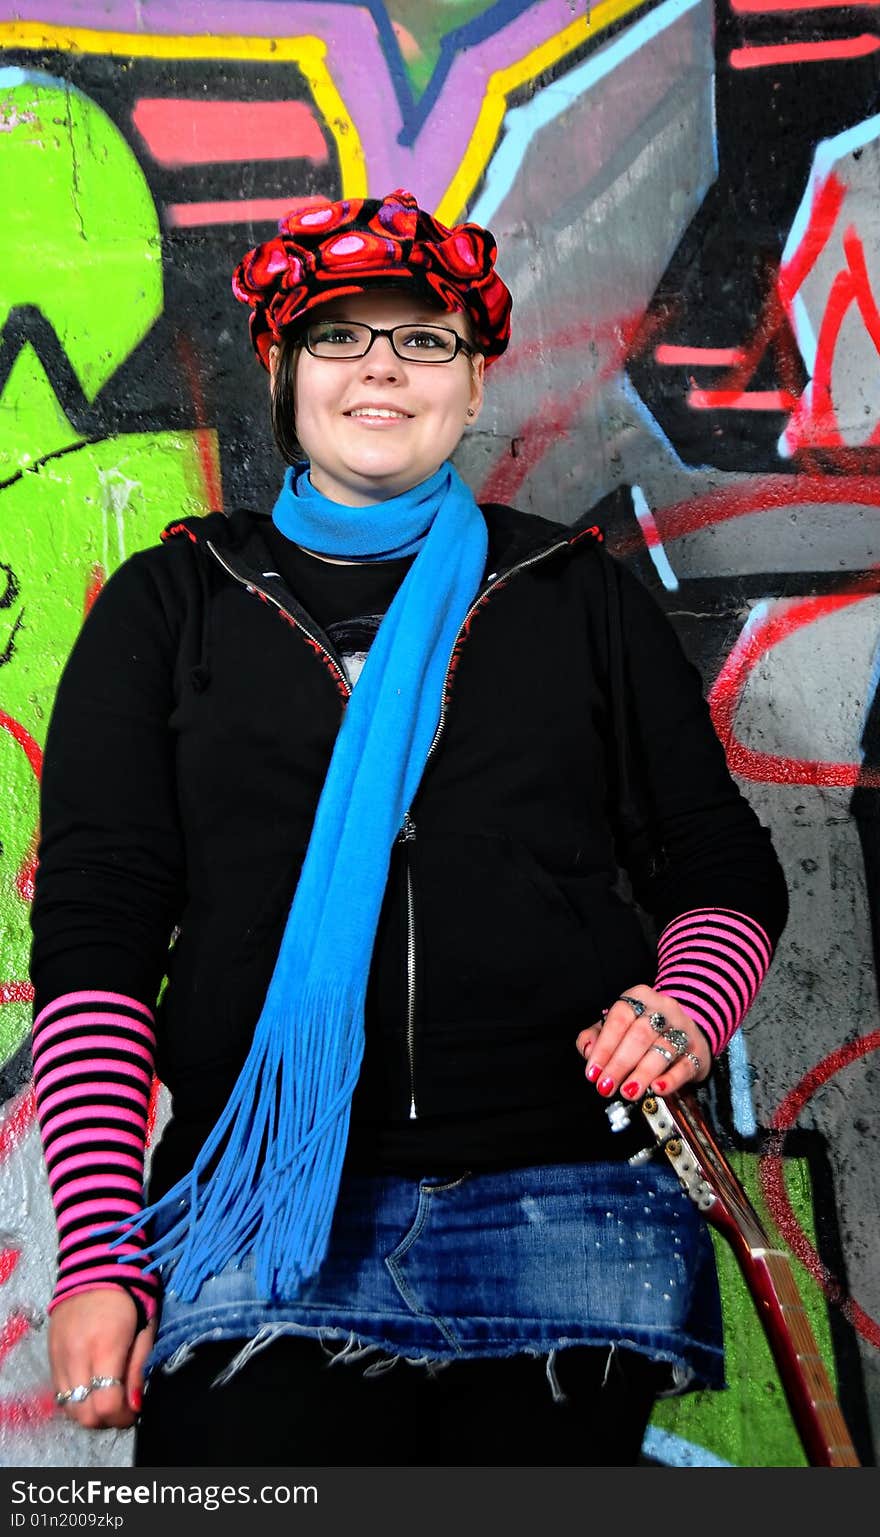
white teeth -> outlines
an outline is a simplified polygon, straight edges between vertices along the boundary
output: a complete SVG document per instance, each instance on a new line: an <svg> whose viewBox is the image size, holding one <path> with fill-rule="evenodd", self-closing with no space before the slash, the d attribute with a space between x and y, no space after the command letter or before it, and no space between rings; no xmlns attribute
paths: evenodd
<svg viewBox="0 0 880 1537"><path fill-rule="evenodd" d="M370 417L396 419L405 419L409 413L385 409L375 408L364 408L362 409L355 409L348 413L352 417Z"/></svg>

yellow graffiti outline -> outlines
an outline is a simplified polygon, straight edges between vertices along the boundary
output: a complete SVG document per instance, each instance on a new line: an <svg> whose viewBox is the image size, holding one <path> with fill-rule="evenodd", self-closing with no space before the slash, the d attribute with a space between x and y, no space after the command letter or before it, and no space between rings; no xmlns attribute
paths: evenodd
<svg viewBox="0 0 880 1537"><path fill-rule="evenodd" d="M38 22L0 23L0 48L38 49L129 57L241 59L296 63L307 80L317 106L327 124L338 150L343 197L359 197L367 195L367 161L356 127L326 65L327 45L319 38L306 35L294 38L270 39L240 36L169 36L130 34L83 28L46 25Z"/></svg>
<svg viewBox="0 0 880 1537"><path fill-rule="evenodd" d="M474 190L482 176L495 149L507 110L507 98L517 89L536 79L568 54L627 14L643 6L645 0L604 0L595 9L534 49L520 60L493 73L488 79L478 119L458 168L435 210L436 218L446 224L453 224L467 207Z"/></svg>

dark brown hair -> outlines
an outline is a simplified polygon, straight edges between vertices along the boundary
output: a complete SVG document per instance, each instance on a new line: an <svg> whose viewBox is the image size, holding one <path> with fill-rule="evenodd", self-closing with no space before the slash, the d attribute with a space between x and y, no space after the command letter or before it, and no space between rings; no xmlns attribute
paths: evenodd
<svg viewBox="0 0 880 1537"><path fill-rule="evenodd" d="M297 437L295 426L295 376L298 357L303 341L303 331L300 326L283 332L278 346L279 350L271 396L271 425L274 438L282 458L289 464L303 461L306 457Z"/></svg>

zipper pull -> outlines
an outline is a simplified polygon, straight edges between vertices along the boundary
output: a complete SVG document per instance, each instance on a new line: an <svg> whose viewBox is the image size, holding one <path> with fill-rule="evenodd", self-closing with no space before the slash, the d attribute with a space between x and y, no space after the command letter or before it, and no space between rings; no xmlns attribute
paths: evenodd
<svg viewBox="0 0 880 1537"><path fill-rule="evenodd" d="M416 826L408 810L405 814L400 832L397 840L404 843L414 841L416 836Z"/></svg>
<svg viewBox="0 0 880 1537"><path fill-rule="evenodd" d="M411 1099L409 1114L409 1118L411 1121L417 1119L417 1113L414 1095Z"/></svg>

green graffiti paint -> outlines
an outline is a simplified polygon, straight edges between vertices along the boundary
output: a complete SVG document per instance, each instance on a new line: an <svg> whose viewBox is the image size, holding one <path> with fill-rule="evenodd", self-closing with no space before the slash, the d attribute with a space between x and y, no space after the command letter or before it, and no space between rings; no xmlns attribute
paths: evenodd
<svg viewBox="0 0 880 1537"><path fill-rule="evenodd" d="M163 288L159 223L149 186L131 150L108 116L82 93L48 76L33 75L20 85L0 87L0 203L4 214L0 234L0 328L13 307L29 305L39 308L56 333L90 402L154 324L162 310Z"/></svg>
<svg viewBox="0 0 880 1537"><path fill-rule="evenodd" d="M204 454L213 457L215 482L220 483L213 434L169 432L85 442L68 419L36 350L26 343L12 362L0 400L0 585L7 600L0 613L0 711L8 724L0 732L0 798L5 810L0 861L0 984L25 982L29 946L28 905L38 822L37 766L59 675L83 619L87 598L127 555L156 541L164 523L206 509ZM146 179L125 140L105 113L81 92L48 76L9 70L0 72L0 187L4 215L0 230L0 328L16 306L37 308L55 333L88 401L94 398L150 330L162 311L163 285L158 217ZM0 1060L7 1060L23 1041L29 1022L28 1004L16 1000L0 1006Z"/></svg>
<svg viewBox="0 0 880 1537"><path fill-rule="evenodd" d="M659 1402L650 1423L705 1448L734 1465L744 1467L805 1467L806 1459L789 1411L782 1385L753 1302L731 1248L723 1238L713 1232L722 1293L728 1389L723 1392L701 1392ZM835 1380L827 1306L819 1287L792 1255L792 1268L801 1299L831 1381ZM785 1163L786 1182L797 1219L814 1242L812 1189L808 1164L804 1159L788 1159ZM776 1230L760 1194L757 1157L753 1154L726 1154L770 1235ZM780 1239L779 1248L786 1252L788 1246Z"/></svg>
<svg viewBox="0 0 880 1537"><path fill-rule="evenodd" d="M58 678L81 625L87 593L97 570L108 576L128 554L155 542L166 521L206 511L199 444L196 433L167 433L154 436L134 435L83 446L26 471L0 489L0 558L17 576L20 596L9 613L0 614L0 649L20 616L12 658L0 671L0 707L42 745ZM28 942L27 903L20 891L20 874L31 852L38 814L36 779L24 751L8 732L0 731L0 798L6 811L0 874L0 982L27 977ZM3 1059L21 1042L21 1028L8 1025L1 1010Z"/></svg>

